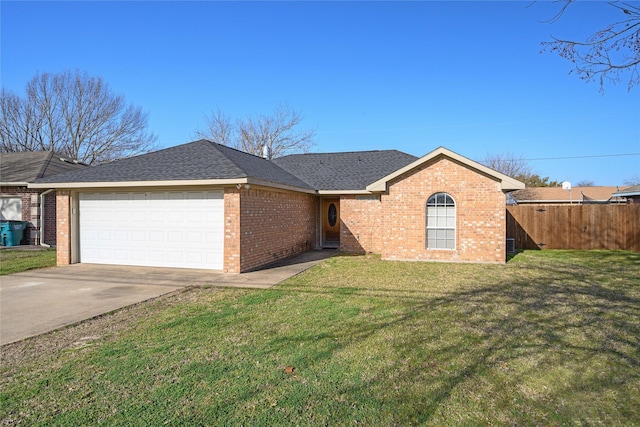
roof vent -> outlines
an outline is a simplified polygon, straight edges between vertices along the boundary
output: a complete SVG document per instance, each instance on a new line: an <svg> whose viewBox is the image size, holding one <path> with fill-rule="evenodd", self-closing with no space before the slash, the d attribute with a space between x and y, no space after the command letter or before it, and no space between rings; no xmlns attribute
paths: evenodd
<svg viewBox="0 0 640 427"><path fill-rule="evenodd" d="M60 157L59 160L65 163L73 164L77 164L85 166L87 166L86 164L75 159L69 159L62 157Z"/></svg>
<svg viewBox="0 0 640 427"><path fill-rule="evenodd" d="M272 156L271 149L268 145L265 144L263 147L262 152L262 157L266 159L271 159L271 154Z"/></svg>

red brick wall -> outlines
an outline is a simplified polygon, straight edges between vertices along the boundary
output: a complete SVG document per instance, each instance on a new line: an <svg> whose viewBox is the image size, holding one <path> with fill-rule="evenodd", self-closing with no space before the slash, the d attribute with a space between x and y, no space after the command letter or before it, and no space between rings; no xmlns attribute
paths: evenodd
<svg viewBox="0 0 640 427"><path fill-rule="evenodd" d="M71 263L71 200L69 191L59 190L56 195L57 229L57 244L56 248L57 258L57 265L67 265Z"/></svg>
<svg viewBox="0 0 640 427"><path fill-rule="evenodd" d="M233 273L244 272L307 250L312 249L316 246L317 202L312 196L298 193L273 191L260 189L240 190L226 187L224 195L225 228L224 241L224 272ZM71 234L70 199L68 191L58 191L56 204L57 212L57 249L58 265L66 265L71 263Z"/></svg>
<svg viewBox="0 0 640 427"><path fill-rule="evenodd" d="M343 224L341 249L354 252L381 252L383 259L462 261L501 263L505 261L506 217L506 199L496 181L447 158L440 158L426 164L420 168L400 177L390 184L388 194L382 194L380 202L343 197L341 201L341 219ZM456 205L456 250L440 250L426 249L426 201L433 193L446 192L454 198Z"/></svg>
<svg viewBox="0 0 640 427"><path fill-rule="evenodd" d="M385 225L384 216L380 196L367 196L363 197L351 196L343 196L340 201L341 229L341 233L340 250L345 252L360 253L382 253L382 230Z"/></svg>
<svg viewBox="0 0 640 427"><path fill-rule="evenodd" d="M318 221L318 205L317 199L310 195L300 193L286 192L256 188L240 190L240 271L244 272L288 257L312 249L316 246L316 233ZM234 211L225 211L225 216L236 216Z"/></svg>
<svg viewBox="0 0 640 427"><path fill-rule="evenodd" d="M37 227L40 214L40 207L39 209L40 200L39 195L43 190L31 189L24 187L8 187L1 187L0 191L1 195L21 196L22 202L22 221L30 222L26 231L25 229L23 243L32 245L38 243L36 237L39 232ZM45 196L45 239L43 243L54 245L56 244L56 222L55 193L50 193Z"/></svg>
<svg viewBox="0 0 640 427"><path fill-rule="evenodd" d="M224 194L224 212L225 222L223 271L226 273L241 273L240 256L240 192L234 188L226 188Z"/></svg>
<svg viewBox="0 0 640 427"><path fill-rule="evenodd" d="M45 209L43 222L45 227L44 234L44 243L54 246L56 245L56 191L48 193L44 197Z"/></svg>
<svg viewBox="0 0 640 427"><path fill-rule="evenodd" d="M505 258L506 218L506 198L496 181L447 158L439 158L397 179L389 185L389 191L378 198L365 198L354 196L342 196L340 204L341 226L341 250L349 252L381 252L383 259L465 261L503 263ZM225 218L224 271L231 273L244 272L316 247L319 233L319 198L312 195L254 187L248 190L231 187L225 189L224 200ZM454 198L457 210L456 225L456 250L438 250L426 249L426 200L436 192L446 192ZM59 191L57 195L57 249L59 265L69 264L71 260L70 229L70 199L68 191Z"/></svg>

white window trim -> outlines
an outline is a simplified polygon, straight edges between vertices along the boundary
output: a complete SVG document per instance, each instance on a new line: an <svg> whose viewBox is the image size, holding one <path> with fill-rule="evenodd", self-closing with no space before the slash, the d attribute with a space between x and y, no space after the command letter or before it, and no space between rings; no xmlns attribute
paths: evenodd
<svg viewBox="0 0 640 427"><path fill-rule="evenodd" d="M17 195L16 196L10 195L2 195L0 198L1 203L0 205L0 209L2 209L2 220L14 220L23 221L22 213L23 205L22 197ZM11 212L17 215L10 218L4 218L5 210L5 200L10 203L11 200L17 201L17 211Z"/></svg>
<svg viewBox="0 0 640 427"><path fill-rule="evenodd" d="M449 193L443 192L438 192L430 195L425 204L425 248L428 250L434 250L455 251L457 246L457 204L454 198ZM453 202L454 213L453 220L453 226L432 226L429 225L429 199L440 194L450 197ZM453 248L439 247L430 247L429 245L428 230L453 230ZM438 205L436 201L436 205L431 207L449 207L446 205ZM437 215L433 217L435 219L443 217ZM445 214L444 218L448 218ZM445 239L445 241L452 239Z"/></svg>

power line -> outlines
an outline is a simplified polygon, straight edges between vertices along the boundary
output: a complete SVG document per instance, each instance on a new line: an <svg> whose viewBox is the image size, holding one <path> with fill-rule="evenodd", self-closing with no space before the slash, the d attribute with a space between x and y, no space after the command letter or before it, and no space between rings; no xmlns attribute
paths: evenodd
<svg viewBox="0 0 640 427"><path fill-rule="evenodd" d="M549 160L559 160L570 159L593 158L617 157L630 156L640 156L640 153L627 153L623 154L607 154L595 155L573 156L556 157L534 158L524 158L504 159L508 161L519 160L526 161Z"/></svg>

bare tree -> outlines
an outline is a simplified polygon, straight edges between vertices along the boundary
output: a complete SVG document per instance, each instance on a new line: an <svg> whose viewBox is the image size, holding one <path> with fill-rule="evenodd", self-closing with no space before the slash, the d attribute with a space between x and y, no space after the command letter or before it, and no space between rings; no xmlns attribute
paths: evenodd
<svg viewBox="0 0 640 427"><path fill-rule="evenodd" d="M236 130L231 122L231 119L227 116L219 109L218 109L205 118L206 126L206 130L195 132L200 137L205 138L222 145L231 146L235 148L240 148L235 146L236 138Z"/></svg>
<svg viewBox="0 0 640 427"><path fill-rule="evenodd" d="M489 154L481 163L490 168L525 183L526 187L540 187L557 186L560 184L556 181L550 180L549 177L543 177L533 172L527 160L521 155L515 155L512 153L507 153L503 154Z"/></svg>
<svg viewBox="0 0 640 427"><path fill-rule="evenodd" d="M588 180L582 180L578 182L577 182L575 186L578 187L591 187L595 186L595 185L594 181Z"/></svg>
<svg viewBox="0 0 640 427"><path fill-rule="evenodd" d="M280 105L269 116L261 115L254 117L248 117L242 120L237 120L234 127L229 119L219 109L206 118L207 129L195 133L200 137L206 138L218 143L232 147L251 154L273 158L300 152L308 152L313 143L314 131L298 128L303 119L302 115L287 105Z"/></svg>
<svg viewBox="0 0 640 427"><path fill-rule="evenodd" d="M501 173L516 179L532 175L532 171L528 163L522 155L516 155L512 153L499 154L495 153L487 155L486 159L482 162L484 165Z"/></svg>
<svg viewBox="0 0 640 427"><path fill-rule="evenodd" d="M640 9L638 5L625 2L612 1L607 4L617 9L621 15L621 19L596 32L584 41L578 41L552 37L553 41L542 42L543 47L542 51L550 51L572 62L575 68L570 72L576 72L579 77L586 81L598 81L600 85L600 92L604 91L605 80L615 84L628 74L628 90L640 83L640 75L637 68L640 63ZM557 22L575 0L562 0L563 4L562 8L550 22Z"/></svg>
<svg viewBox="0 0 640 427"><path fill-rule="evenodd" d="M26 88L26 97L22 98L3 89L0 95L0 150L5 152L22 151L54 150L87 164L96 164L148 152L156 139L154 135L147 132L148 116L138 107L126 104L123 96L113 94L108 85L99 77L91 77L86 73L66 71L58 74L39 73L29 81Z"/></svg>
<svg viewBox="0 0 640 427"><path fill-rule="evenodd" d="M631 186L640 185L640 175L635 175L626 180L624 184L627 185Z"/></svg>
<svg viewBox="0 0 640 427"><path fill-rule="evenodd" d="M33 105L29 104L25 100L14 94L3 89L0 93L0 150L4 152L21 151L28 151L47 150L47 147L42 147L36 137L36 130L40 127L41 121L36 115Z"/></svg>

